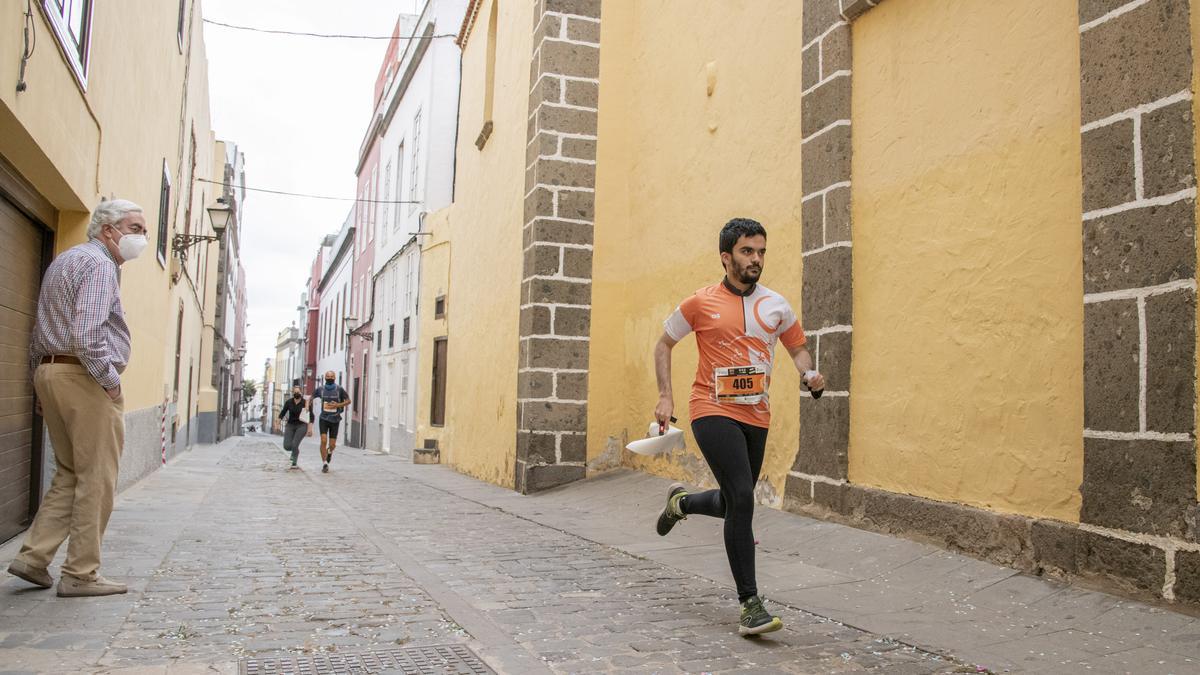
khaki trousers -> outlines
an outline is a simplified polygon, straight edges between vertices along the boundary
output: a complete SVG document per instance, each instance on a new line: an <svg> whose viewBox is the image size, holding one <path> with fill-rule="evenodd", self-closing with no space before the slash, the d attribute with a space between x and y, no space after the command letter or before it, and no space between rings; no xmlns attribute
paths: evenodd
<svg viewBox="0 0 1200 675"><path fill-rule="evenodd" d="M47 568L63 542L69 538L66 560L61 570L63 574L83 579L95 579L99 568L101 543L112 510L120 457L124 440L123 399L113 401L82 366L56 363L40 365L35 373L34 386L43 410L43 416L54 450L57 468L50 486L17 558L36 568Z"/></svg>

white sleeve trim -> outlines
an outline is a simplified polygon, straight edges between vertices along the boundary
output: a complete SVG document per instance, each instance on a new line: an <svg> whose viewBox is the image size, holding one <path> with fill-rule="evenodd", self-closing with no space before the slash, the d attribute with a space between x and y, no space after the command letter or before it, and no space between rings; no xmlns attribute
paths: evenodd
<svg viewBox="0 0 1200 675"><path fill-rule="evenodd" d="M664 328L667 335L677 342L681 340L692 332L693 328L687 321L682 314L681 309L677 307L675 311L664 321Z"/></svg>

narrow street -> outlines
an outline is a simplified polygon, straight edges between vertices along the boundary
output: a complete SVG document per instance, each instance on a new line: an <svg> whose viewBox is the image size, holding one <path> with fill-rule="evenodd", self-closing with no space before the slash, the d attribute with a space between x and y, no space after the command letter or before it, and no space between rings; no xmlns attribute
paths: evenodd
<svg viewBox="0 0 1200 675"><path fill-rule="evenodd" d="M651 530L661 479L625 471L554 492L529 498L433 466L413 466L407 460L340 448L330 474L320 474L314 440L306 439L300 472L288 472L278 437L256 435L198 448L120 496L105 543L104 573L129 581L132 592L112 598L72 601L8 577L0 585L0 672L233 673L307 672L287 669L287 660L316 659L334 672L354 672L350 660L389 650L435 659L452 652L413 648L458 645L460 656L477 656L496 672L826 672L949 673L978 671L970 657L992 655L982 668L1031 672L1194 672L1200 629L1194 619L1107 596L1016 575L1010 571L929 548L907 564L901 552L920 545L764 509L760 520L763 592L776 603L787 628L761 640L742 639L736 635L736 606L731 599L715 522L693 517L668 538L660 540ZM793 550L801 531L828 551L859 545L857 561L842 555L844 571L819 570ZM936 604L901 611L913 597L933 602L967 582L979 593L955 610ZM895 639L855 627L865 625L868 609L854 606L870 593L879 599L869 612L876 619L906 614L887 634ZM893 569L868 576L872 590L855 581L853 568L873 564ZM1084 635L1070 625L1070 618L1088 621L1100 631ZM864 620L842 622L827 617L862 612ZM937 625L943 639L912 632ZM963 608L986 609L993 626ZM863 589L863 595L830 593L831 588ZM17 541L0 548L5 561L16 551ZM975 640L981 627L991 640Z"/></svg>

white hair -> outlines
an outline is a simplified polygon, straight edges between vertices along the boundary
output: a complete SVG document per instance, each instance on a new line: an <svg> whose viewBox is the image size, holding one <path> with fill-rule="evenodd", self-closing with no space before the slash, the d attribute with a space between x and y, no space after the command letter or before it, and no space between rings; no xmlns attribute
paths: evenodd
<svg viewBox="0 0 1200 675"><path fill-rule="evenodd" d="M130 214L137 213L143 213L143 208L134 202L123 199L103 200L93 212L87 231L89 239L97 239L105 225L115 225Z"/></svg>

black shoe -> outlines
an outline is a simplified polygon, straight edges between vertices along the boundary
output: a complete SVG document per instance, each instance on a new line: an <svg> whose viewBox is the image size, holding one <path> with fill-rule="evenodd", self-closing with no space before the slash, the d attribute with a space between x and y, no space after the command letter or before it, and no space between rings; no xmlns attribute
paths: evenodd
<svg viewBox="0 0 1200 675"><path fill-rule="evenodd" d="M765 610L761 599L757 596L752 596L742 603L741 614L739 624L739 634L743 636L752 636L780 630L783 626L782 621Z"/></svg>
<svg viewBox="0 0 1200 675"><path fill-rule="evenodd" d="M656 526L657 533L661 536L667 535L677 522L687 518L680 508L680 500L688 494L682 484L676 483L671 485L668 491L667 503L659 515Z"/></svg>
<svg viewBox="0 0 1200 675"><path fill-rule="evenodd" d="M328 463L323 464L322 472L324 473L328 473L329 471L329 467Z"/></svg>

